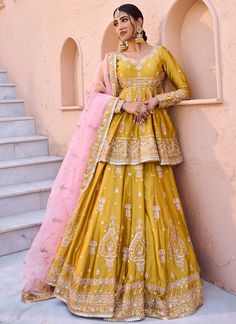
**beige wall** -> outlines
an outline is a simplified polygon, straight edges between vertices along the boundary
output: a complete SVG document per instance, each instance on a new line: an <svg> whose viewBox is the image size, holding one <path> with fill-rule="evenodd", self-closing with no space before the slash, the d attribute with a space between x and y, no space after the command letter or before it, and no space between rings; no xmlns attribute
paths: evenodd
<svg viewBox="0 0 236 324"><path fill-rule="evenodd" d="M236 41L234 33L236 29L236 6L234 0L214 0L206 2L212 3L219 21L219 31L221 63L220 72L222 79L223 104L197 104L193 101L190 105L182 105L170 109L172 115L178 129L186 162L175 168L178 185L186 213L186 217L194 244L203 272L203 277L216 282L230 291L236 293L236 153L235 149L236 135ZM55 1L5 0L6 6L0 10L0 68L8 69L10 81L16 83L18 96L26 100L26 114L36 116L37 133L49 135L51 154L64 154L72 133L74 125L80 114L79 110L61 111L61 80L60 61L62 46L68 37L74 38L80 45L79 68L83 67L84 84L85 90L100 58L109 45L103 37L111 21L113 9L121 2L117 1L93 0L88 1L68 0ZM200 50L201 36L190 22L195 20L202 21L208 31L206 39L211 39L213 30L207 13L203 13L195 11L194 15L187 14L180 39L184 40L181 57L176 48L176 54L187 72L197 94L203 88L205 99L209 88L209 98L214 94L211 82L212 76L207 75L205 67L199 74L200 66L209 66L204 59L211 60L213 46L209 42L204 57ZM141 0L132 2L139 6L145 16L145 30L152 45L160 41L165 19L174 0L157 1ZM187 63L186 53L192 52L196 62ZM109 29L106 34L112 39ZM185 27L190 23L189 32ZM200 0L195 6L201 6Z"/></svg>

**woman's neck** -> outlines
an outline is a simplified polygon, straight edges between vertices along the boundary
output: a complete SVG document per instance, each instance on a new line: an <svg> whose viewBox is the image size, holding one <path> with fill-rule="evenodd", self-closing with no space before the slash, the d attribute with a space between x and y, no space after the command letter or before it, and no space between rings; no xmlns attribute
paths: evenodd
<svg viewBox="0 0 236 324"><path fill-rule="evenodd" d="M139 43L135 43L135 41L134 40L130 40L129 42L128 40L128 48L124 51L128 53L130 52L131 53L137 53L146 51L146 50L151 48L151 47L147 42Z"/></svg>

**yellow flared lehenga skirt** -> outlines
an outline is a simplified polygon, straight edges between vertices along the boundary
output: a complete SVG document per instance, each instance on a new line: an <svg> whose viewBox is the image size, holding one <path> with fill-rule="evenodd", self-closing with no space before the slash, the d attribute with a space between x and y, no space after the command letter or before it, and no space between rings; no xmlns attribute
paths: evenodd
<svg viewBox="0 0 236 324"><path fill-rule="evenodd" d="M157 162L148 162L136 165L115 165L103 162L98 162L92 182L82 196L68 225L48 274L47 280L50 285L55 286L54 296L65 301L70 311L75 314L88 317L99 317L109 321L129 321L143 319L147 316L163 319L170 319L188 315L193 313L202 305L202 284L199 274L200 269L197 261L188 231L171 166L162 166Z"/></svg>

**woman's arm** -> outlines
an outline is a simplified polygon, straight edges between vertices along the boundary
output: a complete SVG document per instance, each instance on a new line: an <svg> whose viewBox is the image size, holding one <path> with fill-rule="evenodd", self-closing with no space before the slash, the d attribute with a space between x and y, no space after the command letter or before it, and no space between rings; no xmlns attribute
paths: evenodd
<svg viewBox="0 0 236 324"><path fill-rule="evenodd" d="M170 52L166 47L163 46L159 49L160 53L162 64L163 69L167 75L171 82L176 88L176 90L156 95L159 107L167 107L176 104L182 100L186 100L190 98L190 91L188 83L186 78L180 66Z"/></svg>

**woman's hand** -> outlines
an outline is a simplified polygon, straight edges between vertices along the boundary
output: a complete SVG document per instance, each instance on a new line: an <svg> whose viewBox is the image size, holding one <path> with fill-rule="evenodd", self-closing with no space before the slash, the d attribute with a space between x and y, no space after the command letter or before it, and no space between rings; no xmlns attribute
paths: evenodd
<svg viewBox="0 0 236 324"><path fill-rule="evenodd" d="M122 106L122 109L129 113L136 115L134 116L139 116L141 113L139 107L140 103L136 102L126 102L126 100Z"/></svg>
<svg viewBox="0 0 236 324"><path fill-rule="evenodd" d="M147 107L150 112L151 113L152 113L155 107L159 105L159 99L156 97L154 97L152 98L146 102L144 103L148 106Z"/></svg>
<svg viewBox="0 0 236 324"><path fill-rule="evenodd" d="M125 102L122 107L125 111L134 115L134 121L136 124L140 124L148 118L154 109L154 108L158 103L158 99L155 97L144 103L142 102ZM142 111L146 109L146 111Z"/></svg>
<svg viewBox="0 0 236 324"><path fill-rule="evenodd" d="M134 121L136 124L140 124L146 119L149 117L150 113L147 108L147 105L143 104L145 103L135 102L125 102L122 106L123 110L134 115ZM143 110L142 106L143 106L146 108L146 112L141 111Z"/></svg>
<svg viewBox="0 0 236 324"><path fill-rule="evenodd" d="M141 107L141 103L139 102L126 102L122 105L122 109L127 112L134 115L134 122L138 124L140 124L145 117L146 113L144 115L140 109ZM143 103L142 104L143 106Z"/></svg>
<svg viewBox="0 0 236 324"><path fill-rule="evenodd" d="M149 100L149 101L142 103L140 103L140 109L142 105L146 106L147 110L139 116L135 116L135 122L139 124L140 124L148 118L153 112L155 107L159 105L159 99L156 97L154 97Z"/></svg>

